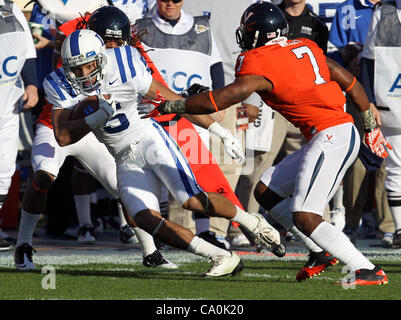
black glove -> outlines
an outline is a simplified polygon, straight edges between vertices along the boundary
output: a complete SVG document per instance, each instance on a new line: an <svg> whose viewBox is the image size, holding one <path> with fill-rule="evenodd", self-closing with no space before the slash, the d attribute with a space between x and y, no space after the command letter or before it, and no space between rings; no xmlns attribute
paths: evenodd
<svg viewBox="0 0 401 320"><path fill-rule="evenodd" d="M185 98L189 97L196 94L209 90L209 87L204 86L197 83L193 84L188 88L181 93L181 96Z"/></svg>

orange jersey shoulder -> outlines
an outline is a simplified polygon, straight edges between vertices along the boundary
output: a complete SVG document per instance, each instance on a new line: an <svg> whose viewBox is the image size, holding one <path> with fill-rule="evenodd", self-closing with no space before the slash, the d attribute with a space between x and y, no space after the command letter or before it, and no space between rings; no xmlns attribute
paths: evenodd
<svg viewBox="0 0 401 320"><path fill-rule="evenodd" d="M269 80L273 86L273 90L269 92L261 92L260 94L264 102L280 113L302 131L307 139L311 138L315 133L328 127L347 122L352 122L352 117L344 111L345 98L338 84L331 80L329 70L324 53L311 39L296 39L272 45L263 46L243 53L238 57L236 65L236 76L253 75L259 75Z"/></svg>

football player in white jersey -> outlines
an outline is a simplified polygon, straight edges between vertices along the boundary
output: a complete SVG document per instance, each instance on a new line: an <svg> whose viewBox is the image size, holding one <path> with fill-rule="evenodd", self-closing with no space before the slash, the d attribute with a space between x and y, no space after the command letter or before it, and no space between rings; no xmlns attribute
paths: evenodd
<svg viewBox="0 0 401 320"><path fill-rule="evenodd" d="M67 156L73 156L79 160L92 176L96 177L114 198L118 199L115 161L104 145L98 141L92 133L87 135L77 143L64 147L60 147L54 137L53 128L45 122L40 122L37 127L32 148L32 166L34 173L32 184L27 189L22 200L21 218L16 249L14 255L15 267L20 270L32 270L36 268L32 258L33 251L32 244L33 233L41 214L45 209L47 194ZM143 254L143 264L148 267L177 268L177 266L166 259L162 255L157 249L152 236L141 229L134 227L135 233L139 241ZM66 81L63 73L57 70L53 74L47 76L45 82L51 84L63 81L69 88L69 94L76 96L75 92L70 87ZM50 110L42 110L48 112L50 117Z"/></svg>
<svg viewBox="0 0 401 320"><path fill-rule="evenodd" d="M12 177L15 172L19 138L19 112L21 108L25 110L34 107L38 100L35 59L36 57L36 52L28 24L21 10L11 0L0 0L0 138L0 209L6 200ZM6 240L12 240L7 234L0 229L0 249L6 250L10 248L10 243Z"/></svg>
<svg viewBox="0 0 401 320"><path fill-rule="evenodd" d="M176 144L158 123L151 119L141 119L136 108L139 98L160 99L159 93L164 97L171 99L182 98L153 79L144 60L137 50L129 46L105 50L103 41L98 34L90 30L77 30L66 38L61 51L63 67L50 74L51 78L58 72L65 74L65 78L58 81L45 81L44 86L48 101L53 104L52 120L56 139L61 147L73 144L92 131L100 142L104 143L116 162L119 195L127 211L139 226L168 245L211 259L214 263L205 276L221 276L236 273L243 268L240 258L234 253L217 247L196 236L189 230L172 222L163 219L160 214L159 203L160 191L163 183L183 207L188 210L203 213L210 216L220 216L239 223L250 232L254 238L276 254L282 256L285 252L278 232L259 214L248 214L217 193L205 193L198 185L189 166ZM98 95L99 109L82 119L71 120L71 113L76 104L85 99L89 95ZM71 90L76 92L77 96L71 96Z"/></svg>

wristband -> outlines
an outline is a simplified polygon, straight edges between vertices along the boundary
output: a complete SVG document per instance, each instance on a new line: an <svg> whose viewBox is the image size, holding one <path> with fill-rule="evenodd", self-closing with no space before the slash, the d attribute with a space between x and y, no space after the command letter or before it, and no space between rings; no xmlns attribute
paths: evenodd
<svg viewBox="0 0 401 320"><path fill-rule="evenodd" d="M354 77L352 82L349 87L345 90L345 92L349 92L354 86L356 82L356 78Z"/></svg>
<svg viewBox="0 0 401 320"><path fill-rule="evenodd" d="M177 114L181 114L185 113L185 100L181 99L179 100L174 100L172 101L168 100L161 103L158 108L159 112L163 114L169 114L173 113Z"/></svg>
<svg viewBox="0 0 401 320"><path fill-rule="evenodd" d="M85 117L84 119L86 123L92 130L95 129L101 125L101 124L109 119L109 114L108 114L102 109L100 109L95 112Z"/></svg>
<svg viewBox="0 0 401 320"><path fill-rule="evenodd" d="M362 112L360 112L360 116L362 121L365 132L369 132L373 130L377 127L377 125L372 112L371 108L369 107L368 109Z"/></svg>
<svg viewBox="0 0 401 320"><path fill-rule="evenodd" d="M216 112L220 111L219 110L215 101L211 90L209 90L209 97L211 101L213 106L214 106Z"/></svg>

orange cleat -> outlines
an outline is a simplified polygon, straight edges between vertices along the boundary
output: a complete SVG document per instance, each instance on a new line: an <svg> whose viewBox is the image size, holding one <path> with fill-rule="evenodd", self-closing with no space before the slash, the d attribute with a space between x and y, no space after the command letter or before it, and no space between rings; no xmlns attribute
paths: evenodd
<svg viewBox="0 0 401 320"><path fill-rule="evenodd" d="M365 269L361 269L357 270L353 273L348 274L345 278L340 281L334 283L347 286L364 285L377 285L388 284L388 279L384 271L380 267L376 266L373 270Z"/></svg>
<svg viewBox="0 0 401 320"><path fill-rule="evenodd" d="M305 265L298 272L296 276L296 281L302 281L320 274L329 266L336 265L339 261L331 255L324 251L316 253L311 251L309 255L309 259Z"/></svg>

